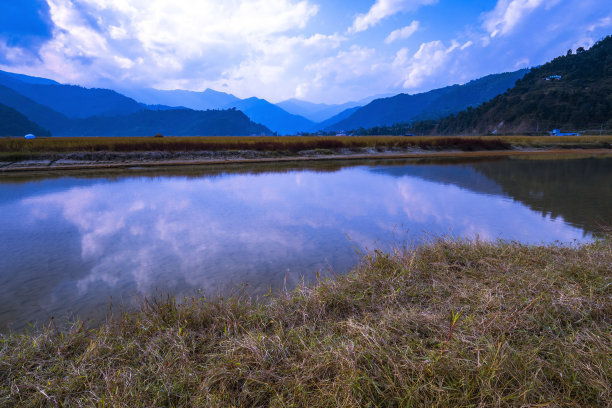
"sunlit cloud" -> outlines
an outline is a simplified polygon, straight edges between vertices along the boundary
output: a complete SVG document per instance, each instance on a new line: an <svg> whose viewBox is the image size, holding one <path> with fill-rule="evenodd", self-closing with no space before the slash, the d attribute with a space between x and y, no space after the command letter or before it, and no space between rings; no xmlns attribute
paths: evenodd
<svg viewBox="0 0 612 408"><path fill-rule="evenodd" d="M385 43L390 44L395 41L400 40L406 39L413 35L417 31L419 27L419 22L415 20L408 26L392 31L389 35L385 40Z"/></svg>
<svg viewBox="0 0 612 408"><path fill-rule="evenodd" d="M424 5L431 5L437 3L438 0L376 0L375 4L371 7L367 13L356 16L351 27L349 28L349 32L354 33L364 31L371 27L376 25L386 18L398 13L403 12L413 11Z"/></svg>
<svg viewBox="0 0 612 408"><path fill-rule="evenodd" d="M498 0L495 9L483 16L484 21L483 24L491 37L502 36L509 34L521 21L524 18L537 8L545 4L550 5L554 3L558 3L559 0Z"/></svg>

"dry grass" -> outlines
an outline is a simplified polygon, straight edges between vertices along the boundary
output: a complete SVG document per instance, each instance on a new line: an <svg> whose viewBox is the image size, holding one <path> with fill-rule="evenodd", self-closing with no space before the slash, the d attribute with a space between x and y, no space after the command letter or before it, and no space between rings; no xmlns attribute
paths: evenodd
<svg viewBox="0 0 612 408"><path fill-rule="evenodd" d="M0 139L0 151L5 152L52 153L56 152L97 151L127 152L132 151L209 151L232 150L278 151L294 152L306 150L321 149L402 147L441 148L454 148L471 150L480 149L504 149L510 146L498 138L480 138L474 137L460 138L438 137L370 137L182 137L160 138L98 137L63 138L41 138L34 140L11 138Z"/></svg>
<svg viewBox="0 0 612 408"><path fill-rule="evenodd" d="M161 152L173 154L178 153L224 152L236 155L248 155L248 152L259 152L269 157L294 157L301 152L307 152L324 155L352 152L364 154L364 149L376 152L416 149L435 151L501 151L516 148L545 149L612 149L612 136L549 137L515 136L417 137L387 136L331 137L293 137L93 137L57 137L28 140L17 138L0 138L0 161L18 161L42 159L56 160L72 153L91 153L90 161L97 161L95 153L109 154L118 153Z"/></svg>
<svg viewBox="0 0 612 408"><path fill-rule="evenodd" d="M147 302L141 312L117 316L95 330L86 330L79 323L63 333L51 327L35 335L10 335L0 338L0 406L81 406L146 407L169 406L244 407L431 406L454 407L502 406L612 406L612 242L607 240L584 246L526 246L516 243L490 243L441 240L412 250L399 250L389 255L378 251L366 257L350 274L270 298L264 303L238 298L213 300L189 299L179 304L170 299Z"/></svg>

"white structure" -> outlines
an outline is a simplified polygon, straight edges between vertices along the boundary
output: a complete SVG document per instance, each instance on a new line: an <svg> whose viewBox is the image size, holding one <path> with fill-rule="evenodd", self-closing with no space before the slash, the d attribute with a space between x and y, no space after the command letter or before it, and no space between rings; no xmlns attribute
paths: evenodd
<svg viewBox="0 0 612 408"><path fill-rule="evenodd" d="M560 129L553 129L553 131L549 133L553 136L580 136L581 134L577 132L573 132L567 133L561 132Z"/></svg>
<svg viewBox="0 0 612 408"><path fill-rule="evenodd" d="M25 134L25 139L35 139L35 135L31 134L27 134L26 136Z"/></svg>

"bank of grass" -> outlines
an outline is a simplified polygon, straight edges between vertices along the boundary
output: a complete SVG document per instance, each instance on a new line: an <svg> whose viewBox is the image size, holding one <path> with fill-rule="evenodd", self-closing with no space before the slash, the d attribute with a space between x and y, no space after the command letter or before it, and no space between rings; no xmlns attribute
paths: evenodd
<svg viewBox="0 0 612 408"><path fill-rule="evenodd" d="M179 304L172 300L147 301L140 312L115 316L97 329L87 330L78 324L61 333L52 326L36 335L8 335L0 341L0 406L64 406L145 407L168 406L244 407L431 406L456 407L497 406L582 406L603 407L612 405L612 243L609 239L582 246L528 246L515 243L493 243L440 240L413 250L399 250L389 254L377 251L365 257L351 273L258 302L242 298L213 300L189 299Z"/></svg>
<svg viewBox="0 0 612 408"><path fill-rule="evenodd" d="M270 151L288 153L320 149L334 150L341 149L358 149L369 148L376 149L413 148L440 150L506 150L514 146L535 147L576 147L603 148L612 146L612 136L548 137L511 136L503 137L411 137L389 136L365 136L361 137L167 137L163 138L95 137L65 137L39 138L31 141L19 138L0 138L0 152L5 156L24 154L34 155L39 154L81 152L136 152L155 151L176 152L249 150L256 151Z"/></svg>

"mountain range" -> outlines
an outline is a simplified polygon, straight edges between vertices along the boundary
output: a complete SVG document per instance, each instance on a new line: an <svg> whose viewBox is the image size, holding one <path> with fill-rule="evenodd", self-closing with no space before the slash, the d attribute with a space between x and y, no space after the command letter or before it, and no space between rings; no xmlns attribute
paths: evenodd
<svg viewBox="0 0 612 408"><path fill-rule="evenodd" d="M402 94L387 98L376 99L367 105L357 109L348 116L322 129L334 131L367 128L378 126L391 125L395 123L421 119L437 119L462 110L471 106L476 106L491 99L510 88L530 70L523 69L513 72L490 75L471 81L463 85L454 85L414 95Z"/></svg>
<svg viewBox="0 0 612 408"><path fill-rule="evenodd" d="M56 136L151 136L158 133L177 136L208 135L230 136L249 135L272 135L272 131L266 127L250 120L244 113L234 109L201 111L184 108L176 108L163 105L145 105L112 90L102 89L89 89L76 86L59 84L55 81L4 72L0 72L0 104L15 110L37 126L30 126L30 131L17 131L23 128L6 125L1 126L18 135L34 132L43 135L50 133ZM4 117L17 117L9 112Z"/></svg>
<svg viewBox="0 0 612 408"><path fill-rule="evenodd" d="M112 90L61 84L53 80L0 71L0 103L17 110L30 120L57 136L98 135L136 136L163 133L171 135L203 135L296 134L304 132L333 131L410 121L421 118L437 118L483 102L506 90L528 71L521 70L516 72L492 75L461 85L455 85L415 95L398 94L394 96L372 97L359 101L335 105L319 104L293 99L274 104L256 97L241 99L231 94L208 89L202 92L179 90L132 89L119 92ZM227 127L213 125L214 118L222 121ZM223 121L235 114L234 121ZM245 122L243 114L249 119L250 123ZM230 111L222 115L217 111ZM240 123L245 127L235 127Z"/></svg>

